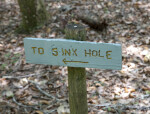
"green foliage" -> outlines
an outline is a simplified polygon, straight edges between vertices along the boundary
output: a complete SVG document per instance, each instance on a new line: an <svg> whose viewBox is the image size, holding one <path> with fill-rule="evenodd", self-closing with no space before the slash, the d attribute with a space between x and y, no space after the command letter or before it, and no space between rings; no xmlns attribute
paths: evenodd
<svg viewBox="0 0 150 114"><path fill-rule="evenodd" d="M110 112L112 110L111 107L109 107L106 109Z"/></svg>
<svg viewBox="0 0 150 114"><path fill-rule="evenodd" d="M15 64L17 62L21 55L18 53L19 54L14 54L14 56L12 58L12 63Z"/></svg>
<svg viewBox="0 0 150 114"><path fill-rule="evenodd" d="M22 54L16 53L18 54L14 54L9 52L5 54L3 58L4 60L0 66L0 70L7 70L5 69L10 70L12 69L8 66L13 65L19 60L19 59L21 55Z"/></svg>
<svg viewBox="0 0 150 114"><path fill-rule="evenodd" d="M4 55L7 59L8 58L11 56L11 53L8 53Z"/></svg>
<svg viewBox="0 0 150 114"><path fill-rule="evenodd" d="M148 90L144 92L148 95L150 95L150 91Z"/></svg>
<svg viewBox="0 0 150 114"><path fill-rule="evenodd" d="M1 69L4 70L5 70L5 69L7 65L8 64L3 63L1 66Z"/></svg>
<svg viewBox="0 0 150 114"><path fill-rule="evenodd" d="M104 8L104 12L107 13L108 13L108 8Z"/></svg>

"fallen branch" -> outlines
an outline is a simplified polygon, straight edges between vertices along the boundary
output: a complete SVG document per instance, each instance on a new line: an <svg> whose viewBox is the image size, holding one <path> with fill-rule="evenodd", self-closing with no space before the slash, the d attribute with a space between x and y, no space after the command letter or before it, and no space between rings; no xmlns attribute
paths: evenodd
<svg viewBox="0 0 150 114"><path fill-rule="evenodd" d="M96 104L98 105L94 104L89 104L89 106L102 107L107 107L111 105L110 103L107 103L103 104Z"/></svg>
<svg viewBox="0 0 150 114"><path fill-rule="evenodd" d="M99 107L103 107L105 109L111 107L109 108L114 108L116 110L120 109L123 110L133 109L140 110L150 110L150 106L146 107L147 106L141 106L143 107L139 106L127 105L129 106L122 104L118 104L114 105L109 103L105 103L107 104L102 104L98 105L100 104L94 105L96 104L92 105L94 104L91 105L90 103L90 106Z"/></svg>
<svg viewBox="0 0 150 114"><path fill-rule="evenodd" d="M18 76L2 76L2 78L11 79L17 79L26 78L38 75L40 74L28 74L30 75Z"/></svg>
<svg viewBox="0 0 150 114"><path fill-rule="evenodd" d="M35 86L40 92L48 97L49 97L58 101L63 101L59 99L48 93L42 90L37 83L34 82L29 80L29 82L35 85Z"/></svg>
<svg viewBox="0 0 150 114"><path fill-rule="evenodd" d="M55 111L57 111L57 108L52 109L47 111L43 111L44 113L45 114L50 114L54 112Z"/></svg>
<svg viewBox="0 0 150 114"><path fill-rule="evenodd" d="M101 31L105 30L106 31L108 24L107 24L105 19L103 20L95 20L89 17L90 16L77 15L77 20L80 20L84 23L88 25L89 25L89 27L97 31Z"/></svg>

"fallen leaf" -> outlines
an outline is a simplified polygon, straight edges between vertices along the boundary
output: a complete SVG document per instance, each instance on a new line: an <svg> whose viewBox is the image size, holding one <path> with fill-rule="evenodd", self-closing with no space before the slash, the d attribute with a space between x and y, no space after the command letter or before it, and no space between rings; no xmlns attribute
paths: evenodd
<svg viewBox="0 0 150 114"><path fill-rule="evenodd" d="M128 93L135 92L135 89L133 88L125 88L125 93Z"/></svg>
<svg viewBox="0 0 150 114"><path fill-rule="evenodd" d="M40 100L40 104L50 105L49 104L51 103L49 101L45 100Z"/></svg>
<svg viewBox="0 0 150 114"><path fill-rule="evenodd" d="M144 61L146 63L150 63L150 54L149 52L146 56L145 54Z"/></svg>
<svg viewBox="0 0 150 114"><path fill-rule="evenodd" d="M14 95L12 91L8 90L7 92L6 90L6 97L9 98L13 97Z"/></svg>
<svg viewBox="0 0 150 114"><path fill-rule="evenodd" d="M39 111L35 111L35 113L40 114L45 114L43 112Z"/></svg>
<svg viewBox="0 0 150 114"><path fill-rule="evenodd" d="M3 51L4 47L1 43L0 46L0 51Z"/></svg>
<svg viewBox="0 0 150 114"><path fill-rule="evenodd" d="M20 80L20 84L23 86L27 85L28 83L28 82L27 78L24 78Z"/></svg>
<svg viewBox="0 0 150 114"><path fill-rule="evenodd" d="M9 44L7 45L6 46L7 49L12 49L14 47L10 44Z"/></svg>
<svg viewBox="0 0 150 114"><path fill-rule="evenodd" d="M150 66L148 66L144 68L144 73L146 74L150 74Z"/></svg>
<svg viewBox="0 0 150 114"><path fill-rule="evenodd" d="M112 5L112 2L108 2L107 5L110 6Z"/></svg>
<svg viewBox="0 0 150 114"><path fill-rule="evenodd" d="M50 33L51 31L51 29L49 27L46 31L46 33Z"/></svg>
<svg viewBox="0 0 150 114"><path fill-rule="evenodd" d="M131 98L135 98L135 95L131 93L132 94L129 94L130 99Z"/></svg>
<svg viewBox="0 0 150 114"><path fill-rule="evenodd" d="M142 86L142 88L144 91L149 90L150 90L150 88L145 86Z"/></svg>
<svg viewBox="0 0 150 114"><path fill-rule="evenodd" d="M121 91L122 90L118 87L115 87L114 93L117 95L120 95Z"/></svg>
<svg viewBox="0 0 150 114"><path fill-rule="evenodd" d="M58 114L70 114L69 106L65 104L63 104L59 106L57 110Z"/></svg>
<svg viewBox="0 0 150 114"><path fill-rule="evenodd" d="M16 43L18 41L16 39L12 39L11 42L12 43Z"/></svg>

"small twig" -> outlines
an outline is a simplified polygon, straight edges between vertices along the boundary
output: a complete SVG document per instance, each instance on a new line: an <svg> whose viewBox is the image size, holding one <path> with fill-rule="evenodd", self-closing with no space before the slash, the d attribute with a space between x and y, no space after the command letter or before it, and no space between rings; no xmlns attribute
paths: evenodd
<svg viewBox="0 0 150 114"><path fill-rule="evenodd" d="M39 109L34 106L30 106L24 105L16 101L15 97L11 98L13 99L13 103L14 102L18 105L26 108L30 108Z"/></svg>
<svg viewBox="0 0 150 114"><path fill-rule="evenodd" d="M138 106L132 106L131 105L123 107L126 109L130 109L143 110L150 110L150 105L149 107L143 106L142 107Z"/></svg>
<svg viewBox="0 0 150 114"><path fill-rule="evenodd" d="M62 101L59 99L58 99L52 95L42 90L37 83L34 82L29 80L29 82L35 85L35 86L40 92L48 97L49 97L58 101Z"/></svg>
<svg viewBox="0 0 150 114"><path fill-rule="evenodd" d="M93 105L90 104L90 106L101 107L105 107L106 108L111 107L109 108L119 109L120 106L120 109L125 110L126 109L130 109L143 110L150 110L150 106L146 107L146 106L139 107L141 106L135 106L131 105L133 106L129 105L127 106L123 104L121 104L113 105L109 103L104 104L98 105L100 104L96 105L91 104Z"/></svg>
<svg viewBox="0 0 150 114"><path fill-rule="evenodd" d="M89 106L102 107L107 107L111 105L110 103L107 103L103 104L96 104L98 105L93 104L89 104Z"/></svg>
<svg viewBox="0 0 150 114"><path fill-rule="evenodd" d="M8 108L6 107L12 108L16 108L13 106L7 105L3 105L1 106L0 107L1 108Z"/></svg>
<svg viewBox="0 0 150 114"><path fill-rule="evenodd" d="M18 79L31 77L36 75L40 75L38 74L28 74L30 75L18 76L2 76L2 78L11 79Z"/></svg>
<svg viewBox="0 0 150 114"><path fill-rule="evenodd" d="M54 109L46 111L43 112L46 114L50 114L58 109L56 108L54 108Z"/></svg>

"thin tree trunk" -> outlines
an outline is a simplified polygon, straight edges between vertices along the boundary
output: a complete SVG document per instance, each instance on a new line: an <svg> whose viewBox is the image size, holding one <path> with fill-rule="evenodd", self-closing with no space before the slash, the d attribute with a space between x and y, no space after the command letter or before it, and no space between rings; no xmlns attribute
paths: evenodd
<svg viewBox="0 0 150 114"><path fill-rule="evenodd" d="M18 0L19 5L20 7L20 11L22 15L22 20L19 30L20 28L20 32L25 32L29 33L30 32L36 28L40 26L41 26L47 22L48 18L47 12L46 11L43 0Z"/></svg>

